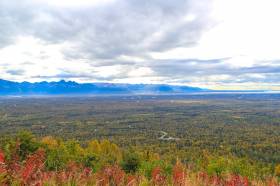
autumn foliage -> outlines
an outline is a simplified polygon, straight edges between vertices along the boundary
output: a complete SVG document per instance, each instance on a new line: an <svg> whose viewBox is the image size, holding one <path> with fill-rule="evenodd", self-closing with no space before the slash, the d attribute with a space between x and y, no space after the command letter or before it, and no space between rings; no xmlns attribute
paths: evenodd
<svg viewBox="0 0 280 186"><path fill-rule="evenodd" d="M148 161L147 158L139 159L140 155L135 152L123 153L121 149L116 145L108 141L91 141L88 146L83 147L73 141L65 143L50 137L42 139L42 145L39 145L34 152L28 153L22 151L31 149L26 144L33 145L32 138L27 138L32 141L25 140L24 145L18 140L13 143L9 144L10 150L0 150L0 186L16 185L21 186L69 186L95 186L172 186L265 186L279 186L279 182L276 175L260 179L256 178L251 178L230 172L224 172L215 174L211 174L204 170L195 170L177 160L176 163L169 168L160 163L152 163L160 160L150 158ZM122 158L126 154L128 154L126 158ZM151 166L151 172L147 171ZM142 172L146 170L149 174ZM215 166L211 165L212 169Z"/></svg>

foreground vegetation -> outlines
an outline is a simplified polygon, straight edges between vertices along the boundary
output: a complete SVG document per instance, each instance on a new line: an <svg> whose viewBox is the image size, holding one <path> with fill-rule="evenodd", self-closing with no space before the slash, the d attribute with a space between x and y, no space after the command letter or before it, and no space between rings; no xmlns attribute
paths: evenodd
<svg viewBox="0 0 280 186"><path fill-rule="evenodd" d="M144 152L132 148L125 150L120 148L115 144L107 140L91 140L86 143L81 144L74 140L64 141L60 139L48 136L38 139L29 132L24 131L19 133L14 137L6 137L1 139L0 164L0 181L1 185L46 185L50 186L55 185L123 185L151 185L206 186L210 185L217 186L245 186L254 185L259 186L264 185L275 186L279 186L278 177L280 174L280 166L276 166L274 174L261 177L254 175L255 168L243 159L238 159L231 157L224 157L212 156L206 153L202 157L198 157L197 164L184 164L178 159L174 162L163 161L159 154L153 153L148 151Z"/></svg>

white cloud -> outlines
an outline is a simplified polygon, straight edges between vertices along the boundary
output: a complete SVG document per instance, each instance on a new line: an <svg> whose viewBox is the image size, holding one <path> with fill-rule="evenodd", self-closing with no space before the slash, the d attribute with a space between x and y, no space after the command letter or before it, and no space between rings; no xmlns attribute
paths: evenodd
<svg viewBox="0 0 280 186"><path fill-rule="evenodd" d="M153 74L153 72L150 68L146 67L140 67L135 69L134 69L129 72L128 75L130 77L139 77L152 76Z"/></svg>
<svg viewBox="0 0 280 186"><path fill-rule="evenodd" d="M280 5L280 1L276 0L216 0L214 4L213 15L217 21L217 25L203 35L198 43L195 47L186 47L174 48L166 52L152 53L153 58L168 59L174 58L179 59L193 58L202 59L214 59L219 58L247 56L248 58L255 59L255 61L280 59L280 54L278 50L280 46L280 23L279 21L280 13L279 9ZM253 63L249 59L246 63ZM244 63L245 62L240 63L243 67Z"/></svg>
<svg viewBox="0 0 280 186"><path fill-rule="evenodd" d="M262 87L276 89L280 78L279 72L280 68L280 21L279 0L187 0L168 0L164 1L156 0L59 0L23 0L19 2L15 0L1 0L0 5L0 23L4 29L0 28L0 78L19 81L33 81L67 79L83 82L103 81L129 83L165 83L198 85L203 87L229 89L233 88L237 89Z"/></svg>
<svg viewBox="0 0 280 186"><path fill-rule="evenodd" d="M40 3L46 3L53 6L66 7L73 8L82 7L95 6L99 6L99 5L113 2L115 0L39 0L37 0L42 2Z"/></svg>

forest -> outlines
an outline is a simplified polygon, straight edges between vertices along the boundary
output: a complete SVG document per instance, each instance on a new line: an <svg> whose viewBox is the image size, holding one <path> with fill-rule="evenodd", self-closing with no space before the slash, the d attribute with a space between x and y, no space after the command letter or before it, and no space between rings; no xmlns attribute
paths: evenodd
<svg viewBox="0 0 280 186"><path fill-rule="evenodd" d="M0 141L1 183L5 185L41 185L159 185L279 185L280 167L280 96L276 94L237 94L233 94L154 96L138 96L56 97L20 97L0 98L0 129L1 137ZM37 162L33 164L28 162Z"/></svg>

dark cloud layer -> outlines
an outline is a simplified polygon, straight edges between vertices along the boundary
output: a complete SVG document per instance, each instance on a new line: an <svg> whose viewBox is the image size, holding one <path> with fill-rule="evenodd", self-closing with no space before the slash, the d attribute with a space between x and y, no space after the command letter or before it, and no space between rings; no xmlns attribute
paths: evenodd
<svg viewBox="0 0 280 186"><path fill-rule="evenodd" d="M225 83L244 83L249 82L256 83L260 82L267 83L278 83L279 79L280 65L276 65L273 63L271 63L275 65L256 65L252 67L234 67L230 65L225 62L228 58L224 58L220 59L200 60L199 59L177 60L164 60L150 63L149 67L155 72L155 76L162 76L168 79L171 77L177 81L182 83L185 82L193 82L196 78L198 81L208 82ZM219 78L219 76L226 76L226 78ZM217 79L211 79L214 75Z"/></svg>
<svg viewBox="0 0 280 186"><path fill-rule="evenodd" d="M105 6L75 9L48 6L38 1L29 1L25 0L19 1L2 0L0 3L0 21L1 25L0 42L2 47L12 43L15 37L21 35L31 35L39 38L47 42L61 42L68 41L73 43L73 49L79 55L73 55L71 50L65 51L66 57L78 57L100 58L111 59L121 55L135 56L146 55L147 52L156 51L161 51L181 46L190 46L195 44L200 37L203 31L208 28L210 23L208 15L211 4L209 0L203 0L198 2L194 0L168 0L164 1L158 0L145 0L141 1L135 0L119 0ZM193 20L187 20L188 16L193 17Z"/></svg>

